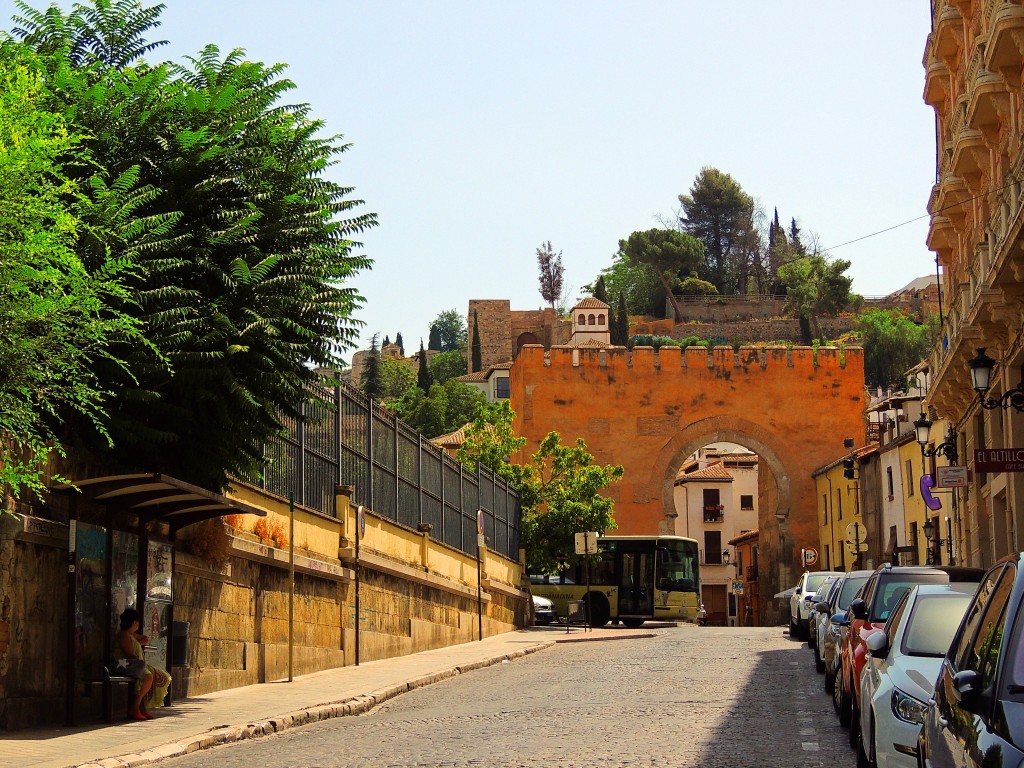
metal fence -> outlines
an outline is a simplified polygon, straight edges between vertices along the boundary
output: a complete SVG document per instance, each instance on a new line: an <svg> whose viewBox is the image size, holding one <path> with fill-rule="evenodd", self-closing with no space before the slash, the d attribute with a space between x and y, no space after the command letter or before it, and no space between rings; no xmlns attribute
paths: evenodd
<svg viewBox="0 0 1024 768"><path fill-rule="evenodd" d="M414 529L428 523L434 538L461 551L475 555L478 524L482 524L489 548L511 559L518 560L520 513L517 494L502 477L485 467L468 468L353 387L339 380L332 388L313 387L317 400L304 406L302 419L284 419L288 435L266 446L263 488L284 497L294 493L295 502L334 517L335 484L354 485L353 501L386 518Z"/></svg>

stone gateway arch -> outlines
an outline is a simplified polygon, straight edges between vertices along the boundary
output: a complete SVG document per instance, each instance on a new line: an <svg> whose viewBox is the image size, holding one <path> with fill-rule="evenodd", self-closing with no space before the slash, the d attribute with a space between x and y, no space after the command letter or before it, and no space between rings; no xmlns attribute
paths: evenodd
<svg viewBox="0 0 1024 768"><path fill-rule="evenodd" d="M559 431L564 443L582 437L598 463L623 465L626 475L609 494L615 499L619 534L675 533L674 479L686 457L708 443L728 441L743 445L759 455L759 510L760 592L767 597L794 584L801 570L799 547L818 542L818 515L812 471L836 459L842 453L844 437L863 439L865 396L862 348L756 347L677 348L553 347L526 345L511 368L511 405L516 414L516 432L529 440L519 460L525 460L549 431ZM773 623L781 617L774 600L765 599L762 620Z"/></svg>

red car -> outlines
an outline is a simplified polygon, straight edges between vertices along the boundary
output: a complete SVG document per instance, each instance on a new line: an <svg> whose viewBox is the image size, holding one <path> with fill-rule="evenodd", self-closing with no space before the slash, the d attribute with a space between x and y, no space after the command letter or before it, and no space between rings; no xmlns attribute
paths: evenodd
<svg viewBox="0 0 1024 768"><path fill-rule="evenodd" d="M850 744L855 747L859 739L858 724L860 676L865 664L866 647L865 642L869 636L882 629L889 614L907 590L916 584L948 584L951 576L946 571L931 567L907 566L893 566L887 563L876 569L868 579L857 598L851 602L845 622L848 627L840 654L842 663L838 667L833 693L841 724L850 727Z"/></svg>

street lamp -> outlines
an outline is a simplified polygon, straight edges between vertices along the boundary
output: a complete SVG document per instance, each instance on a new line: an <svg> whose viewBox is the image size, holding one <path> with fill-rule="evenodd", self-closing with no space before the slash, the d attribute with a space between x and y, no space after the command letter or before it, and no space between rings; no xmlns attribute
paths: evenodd
<svg viewBox="0 0 1024 768"><path fill-rule="evenodd" d="M980 406L987 410L998 408L1006 409L1012 408L1019 413L1024 412L1024 369L1022 369L1022 382L1006 392L1000 398L990 398L985 395L990 387L992 370L997 362L985 354L985 348L977 348L975 357L968 362L972 381L972 386L978 394Z"/></svg>
<svg viewBox="0 0 1024 768"><path fill-rule="evenodd" d="M930 432L933 422L927 418L926 414L922 412L919 419L913 422L917 441L921 448L922 456L927 458L941 455L945 456L949 464L953 465L957 463L958 455L956 444L956 435L951 426L947 426L947 433L944 441L931 448L926 448L930 438Z"/></svg>
<svg viewBox="0 0 1024 768"><path fill-rule="evenodd" d="M947 540L939 538L940 534L939 528L935 519L931 518L927 518L923 526L923 530L925 537L928 542L929 564L937 564L941 562L940 549L944 544L947 544Z"/></svg>
<svg viewBox="0 0 1024 768"><path fill-rule="evenodd" d="M722 558L723 564L728 565L731 563L731 551L727 549L728 550L723 550L722 554Z"/></svg>

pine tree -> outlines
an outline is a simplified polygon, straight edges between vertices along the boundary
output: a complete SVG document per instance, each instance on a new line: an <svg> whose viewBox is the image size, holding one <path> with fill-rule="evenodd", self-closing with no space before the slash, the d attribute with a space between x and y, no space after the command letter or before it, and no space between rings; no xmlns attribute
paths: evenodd
<svg viewBox="0 0 1024 768"><path fill-rule="evenodd" d="M607 304L610 304L605 284L603 275L601 275L595 284L593 293L593 297Z"/></svg>
<svg viewBox="0 0 1024 768"><path fill-rule="evenodd" d="M478 320L477 311L474 309L473 322L473 329L471 349L471 372L477 372L481 370L482 366L482 353L481 344L478 327Z"/></svg>
<svg viewBox="0 0 1024 768"><path fill-rule="evenodd" d="M439 326L436 323L432 323L429 328L428 349L432 350L441 351L442 349L442 345Z"/></svg>
<svg viewBox="0 0 1024 768"><path fill-rule="evenodd" d="M429 393L432 382L432 377L427 362L427 355L424 349L422 339L421 339L418 368L417 383L418 388L425 393Z"/></svg>
<svg viewBox="0 0 1024 768"><path fill-rule="evenodd" d="M399 348L401 356L405 357L404 347L404 343L403 341L401 331L396 336L395 343Z"/></svg>
<svg viewBox="0 0 1024 768"><path fill-rule="evenodd" d="M379 398L383 390L380 350L378 346L378 335L374 334L371 340L371 345L364 362L361 374L361 388L366 395L372 399Z"/></svg>

